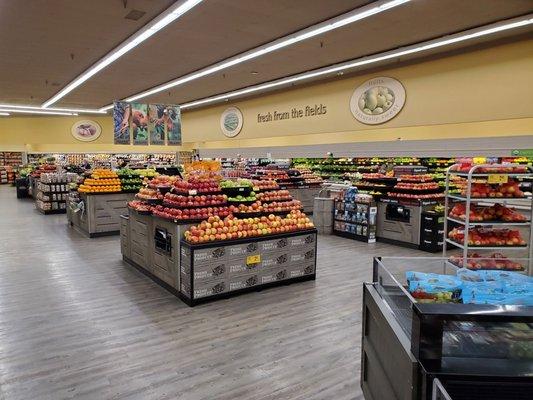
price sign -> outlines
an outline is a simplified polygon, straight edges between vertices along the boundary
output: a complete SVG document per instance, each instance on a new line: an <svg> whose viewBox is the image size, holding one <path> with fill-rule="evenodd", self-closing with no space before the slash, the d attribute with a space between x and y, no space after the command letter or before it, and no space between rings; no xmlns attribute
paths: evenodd
<svg viewBox="0 0 533 400"><path fill-rule="evenodd" d="M247 257L246 260L246 264L249 265L257 264L261 262L261 255L259 254L257 255L252 255Z"/></svg>
<svg viewBox="0 0 533 400"><path fill-rule="evenodd" d="M193 196L196 195L197 195L197 190L193 189L191 190L189 190L189 195Z"/></svg>
<svg viewBox="0 0 533 400"><path fill-rule="evenodd" d="M491 174L493 175L489 175L487 180L489 184L494 184L507 183L508 181L508 175L500 174Z"/></svg>
<svg viewBox="0 0 533 400"><path fill-rule="evenodd" d="M473 163L476 164L485 164L486 162L486 157L474 157L473 159Z"/></svg>
<svg viewBox="0 0 533 400"><path fill-rule="evenodd" d="M244 192L245 190L245 188L243 187L239 187L238 190L240 192Z"/></svg>

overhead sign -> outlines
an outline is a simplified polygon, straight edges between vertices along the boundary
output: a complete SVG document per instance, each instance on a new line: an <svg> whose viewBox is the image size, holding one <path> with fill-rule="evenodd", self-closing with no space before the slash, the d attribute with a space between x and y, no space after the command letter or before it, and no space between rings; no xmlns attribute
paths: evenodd
<svg viewBox="0 0 533 400"><path fill-rule="evenodd" d="M377 77L367 81L355 89L350 101L350 109L354 117L362 123L372 125L384 123L395 117L401 110L405 103L406 96L405 89L399 81L393 78L387 77Z"/></svg>
<svg viewBox="0 0 533 400"><path fill-rule="evenodd" d="M228 107L222 114L220 120L220 126L223 134L227 137L232 138L238 135L242 129L243 125L243 116L240 110L236 107Z"/></svg>

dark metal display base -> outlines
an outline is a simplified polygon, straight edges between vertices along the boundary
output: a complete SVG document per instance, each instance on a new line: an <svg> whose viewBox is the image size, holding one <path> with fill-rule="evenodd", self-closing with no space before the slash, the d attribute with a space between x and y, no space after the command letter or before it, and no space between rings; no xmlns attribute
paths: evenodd
<svg viewBox="0 0 533 400"><path fill-rule="evenodd" d="M377 241L380 242L391 244L403 247L414 249L419 249L419 245L412 243L395 240L381 237L376 237Z"/></svg>
<svg viewBox="0 0 533 400"><path fill-rule="evenodd" d="M368 243L368 237L366 236L354 234L349 232L346 232L335 230L332 231L335 236L337 236L347 238L363 242Z"/></svg>

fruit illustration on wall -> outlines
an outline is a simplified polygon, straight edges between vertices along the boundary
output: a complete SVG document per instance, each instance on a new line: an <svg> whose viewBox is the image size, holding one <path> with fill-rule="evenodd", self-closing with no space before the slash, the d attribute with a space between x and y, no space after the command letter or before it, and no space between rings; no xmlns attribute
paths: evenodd
<svg viewBox="0 0 533 400"><path fill-rule="evenodd" d="M389 109L393 105L394 101L394 94L391 90L386 87L378 86L379 87L374 87L364 92L361 96L358 103L360 110L367 114L372 115L377 115L381 114Z"/></svg>

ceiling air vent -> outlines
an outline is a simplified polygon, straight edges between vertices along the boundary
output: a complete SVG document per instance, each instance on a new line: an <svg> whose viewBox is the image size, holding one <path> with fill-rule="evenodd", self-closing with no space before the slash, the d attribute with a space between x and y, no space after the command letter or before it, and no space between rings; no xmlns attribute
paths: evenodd
<svg viewBox="0 0 533 400"><path fill-rule="evenodd" d="M125 17L125 19L128 19L136 21L143 17L146 13L146 12L134 9L133 8Z"/></svg>

